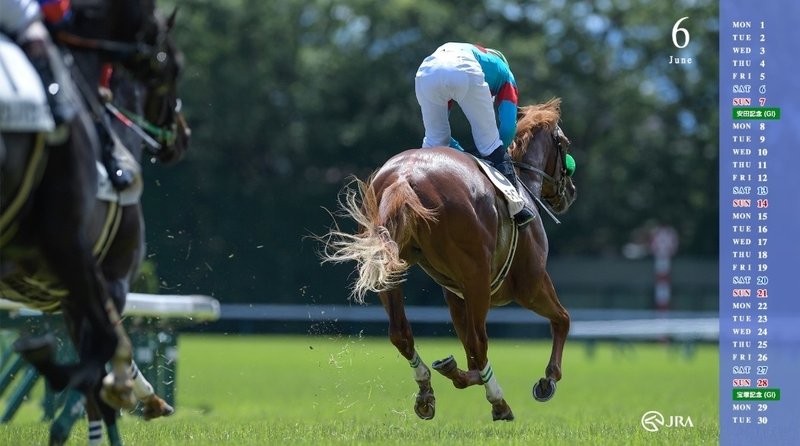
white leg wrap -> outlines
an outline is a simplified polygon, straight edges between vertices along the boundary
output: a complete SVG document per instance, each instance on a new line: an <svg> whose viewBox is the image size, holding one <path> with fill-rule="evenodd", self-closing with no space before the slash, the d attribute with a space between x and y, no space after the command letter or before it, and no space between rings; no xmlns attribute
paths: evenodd
<svg viewBox="0 0 800 446"><path fill-rule="evenodd" d="M90 446L101 446L103 439L103 426L102 421L98 420L96 421L89 421L88 426L88 437Z"/></svg>
<svg viewBox="0 0 800 446"><path fill-rule="evenodd" d="M421 381L430 380L431 374L429 369L426 365L421 359L416 351L415 351L413 359L408 361L413 370L414 374L414 379L417 381Z"/></svg>
<svg viewBox="0 0 800 446"><path fill-rule="evenodd" d="M481 370L480 375L485 387L487 400L492 403L496 403L503 399L503 392L498 383L490 363L487 360L487 363L483 370Z"/></svg>
<svg viewBox="0 0 800 446"><path fill-rule="evenodd" d="M139 370L135 362L131 361L130 374L133 381L133 393L138 400L142 401L154 394L154 390L151 384L150 384Z"/></svg>

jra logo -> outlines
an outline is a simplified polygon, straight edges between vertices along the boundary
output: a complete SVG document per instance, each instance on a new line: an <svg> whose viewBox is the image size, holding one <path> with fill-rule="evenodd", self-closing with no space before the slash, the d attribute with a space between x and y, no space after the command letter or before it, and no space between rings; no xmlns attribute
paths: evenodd
<svg viewBox="0 0 800 446"><path fill-rule="evenodd" d="M680 428L695 427L690 416L678 416L672 415L666 418L658 411L647 411L641 418L641 424L643 428L649 432L657 432L663 428Z"/></svg>

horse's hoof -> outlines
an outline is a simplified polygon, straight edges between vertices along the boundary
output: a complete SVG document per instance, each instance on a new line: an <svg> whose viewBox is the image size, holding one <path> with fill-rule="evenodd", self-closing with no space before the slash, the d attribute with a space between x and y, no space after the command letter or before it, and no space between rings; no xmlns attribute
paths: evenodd
<svg viewBox="0 0 800 446"><path fill-rule="evenodd" d="M503 401L502 402L492 406L492 415L493 421L513 421L514 417L513 413L509 405Z"/></svg>
<svg viewBox="0 0 800 446"><path fill-rule="evenodd" d="M554 396L556 389L556 383L555 379L551 378L541 378L534 386L532 392L534 397L537 401L544 402L548 401Z"/></svg>
<svg viewBox="0 0 800 446"><path fill-rule="evenodd" d="M441 374L446 376L453 372L457 369L457 365L454 357L451 355L441 360L437 360L432 363L432 367Z"/></svg>
<svg viewBox="0 0 800 446"><path fill-rule="evenodd" d="M418 397L415 405L414 410L418 417L424 420L430 420L434 418L435 414L435 399L433 395L422 397Z"/></svg>
<svg viewBox="0 0 800 446"><path fill-rule="evenodd" d="M145 421L148 421L156 418L169 416L174 413L175 409L165 401L156 395L153 394L143 402L143 417Z"/></svg>
<svg viewBox="0 0 800 446"><path fill-rule="evenodd" d="M131 410L135 408L136 404L136 400L133 391L133 384L132 380L128 379L121 384L117 384L114 379L113 374L108 374L103 378L102 387L100 391L100 396L102 400L114 409L120 409Z"/></svg>
<svg viewBox="0 0 800 446"><path fill-rule="evenodd" d="M12 346L13 350L29 363L34 364L47 364L53 362L56 343L55 337L49 333L43 336L32 336L22 337L16 340Z"/></svg>
<svg viewBox="0 0 800 446"><path fill-rule="evenodd" d="M63 408L58 416L53 422L50 429L49 445L65 445L72 429L78 420L86 415L85 408L86 397L80 392L74 389L66 391L66 397Z"/></svg>
<svg viewBox="0 0 800 446"><path fill-rule="evenodd" d="M54 423L51 427L50 431L49 442L49 446L62 446L66 444L71 428L62 425L62 423Z"/></svg>

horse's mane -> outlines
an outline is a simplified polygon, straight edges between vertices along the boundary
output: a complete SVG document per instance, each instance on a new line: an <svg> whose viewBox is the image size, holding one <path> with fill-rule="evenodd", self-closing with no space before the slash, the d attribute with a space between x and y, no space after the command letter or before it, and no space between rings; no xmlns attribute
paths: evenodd
<svg viewBox="0 0 800 446"><path fill-rule="evenodd" d="M512 159L518 161L522 159L533 136L540 130L553 131L555 128L560 118L560 112L561 98L553 98L545 103L519 107L516 135L514 140L510 146L509 151Z"/></svg>

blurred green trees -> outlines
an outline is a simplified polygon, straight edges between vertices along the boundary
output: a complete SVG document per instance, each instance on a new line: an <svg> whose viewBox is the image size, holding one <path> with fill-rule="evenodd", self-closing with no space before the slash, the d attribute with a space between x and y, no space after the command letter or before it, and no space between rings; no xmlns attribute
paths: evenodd
<svg viewBox="0 0 800 446"><path fill-rule="evenodd" d="M547 221L553 255L568 254L616 256L639 228L655 222L675 226L681 235L680 255L716 256L718 244L718 131L718 29L716 0L590 0L441 2L430 0L226 0L160 2L165 11L175 4L180 7L176 35L187 61L181 93L194 136L188 158L175 167L148 167L145 197L150 257L157 266L163 292L215 294L226 301L343 301L351 266L318 266L317 245L303 235L325 232L332 220L323 208L335 209L337 193L351 173L363 178L396 152L420 144L423 129L413 89L414 72L422 59L444 41L469 41L501 49L511 62L523 103L542 102L554 96L563 97L562 127L570 138L577 165L578 200L559 227ZM686 49L675 48L670 32L679 18L692 37ZM464 118L454 113L454 131L462 142L471 141ZM669 55L694 58L691 65L669 65Z"/></svg>

